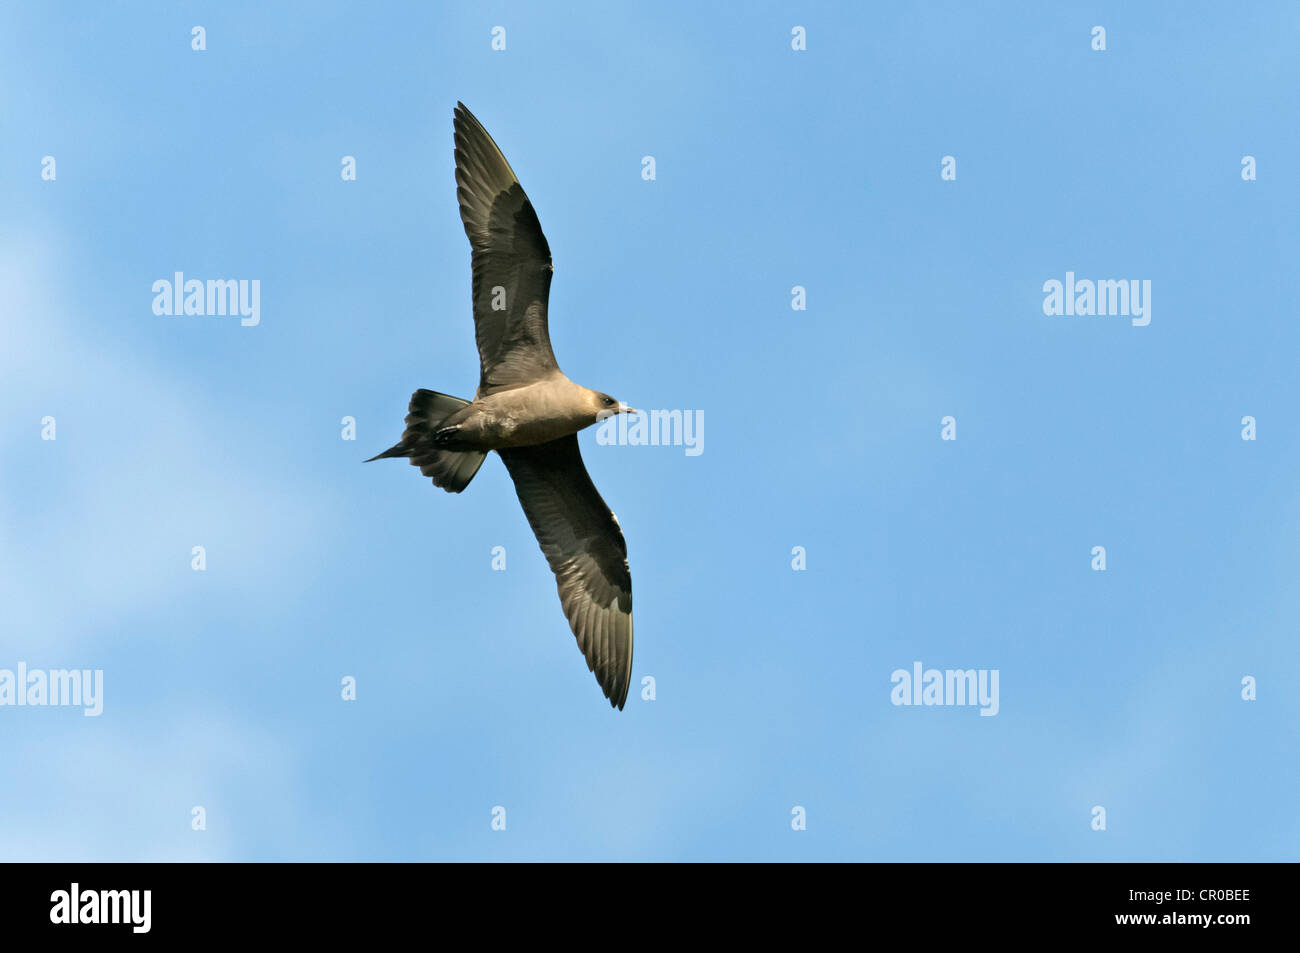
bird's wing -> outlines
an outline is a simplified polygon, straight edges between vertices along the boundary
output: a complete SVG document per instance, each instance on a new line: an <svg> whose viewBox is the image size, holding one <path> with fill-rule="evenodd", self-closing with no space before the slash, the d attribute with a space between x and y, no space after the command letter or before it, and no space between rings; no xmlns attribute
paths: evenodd
<svg viewBox="0 0 1300 953"><path fill-rule="evenodd" d="M531 382L557 368L548 333L547 304L553 269L549 247L534 210L505 157L477 119L459 102L454 114L454 128L457 193L462 220L472 248L472 292L477 344L481 361L481 387L484 391Z"/></svg>
<svg viewBox="0 0 1300 953"><path fill-rule="evenodd" d="M576 435L569 435L541 445L498 451L507 467L528 520L556 578L561 603L580 648L610 704L622 710L628 692L633 654L633 626L631 581L625 541L616 518L597 492L583 464Z"/></svg>

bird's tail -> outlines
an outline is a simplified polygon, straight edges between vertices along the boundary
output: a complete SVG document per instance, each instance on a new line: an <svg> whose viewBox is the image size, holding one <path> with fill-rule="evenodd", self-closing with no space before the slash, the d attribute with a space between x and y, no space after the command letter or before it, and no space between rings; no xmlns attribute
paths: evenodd
<svg viewBox="0 0 1300 953"><path fill-rule="evenodd" d="M446 419L469 403L458 398L421 388L412 395L401 442L365 462L394 457L406 457L438 486L449 492L459 493L469 484L485 459L486 453L478 451L458 451L443 449L433 445L433 435Z"/></svg>

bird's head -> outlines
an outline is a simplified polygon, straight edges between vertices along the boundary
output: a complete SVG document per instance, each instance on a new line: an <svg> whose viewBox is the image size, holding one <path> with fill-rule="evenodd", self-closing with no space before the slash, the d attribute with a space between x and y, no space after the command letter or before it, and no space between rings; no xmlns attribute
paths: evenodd
<svg viewBox="0 0 1300 953"><path fill-rule="evenodd" d="M634 414L639 412L607 394L595 391L589 391L589 398L595 420L600 421L617 414L624 413Z"/></svg>

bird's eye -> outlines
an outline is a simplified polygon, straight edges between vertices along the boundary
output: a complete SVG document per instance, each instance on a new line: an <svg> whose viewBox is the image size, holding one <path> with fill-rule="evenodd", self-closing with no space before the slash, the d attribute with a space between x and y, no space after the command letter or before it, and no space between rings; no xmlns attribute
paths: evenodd
<svg viewBox="0 0 1300 953"><path fill-rule="evenodd" d="M602 398L605 406L612 406L616 404L616 401L610 397L606 396Z"/></svg>

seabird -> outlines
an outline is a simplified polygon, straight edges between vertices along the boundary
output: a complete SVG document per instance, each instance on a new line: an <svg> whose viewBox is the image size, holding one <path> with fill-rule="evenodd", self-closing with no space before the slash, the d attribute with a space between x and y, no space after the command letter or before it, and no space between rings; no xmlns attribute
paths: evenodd
<svg viewBox="0 0 1300 953"><path fill-rule="evenodd" d="M401 441L370 460L404 456L437 486L453 494L465 490L490 451L497 451L512 478L525 515L556 578L561 605L589 667L612 706L623 709L629 688L633 651L632 591L626 544L617 520L594 486L580 456L577 432L612 414L637 412L608 395L573 383L558 367L548 333L548 297L553 271L551 252L532 205L499 147L462 102L454 110L455 172L460 214L472 251L472 298L481 376L473 402L422 388L412 395Z"/></svg>

